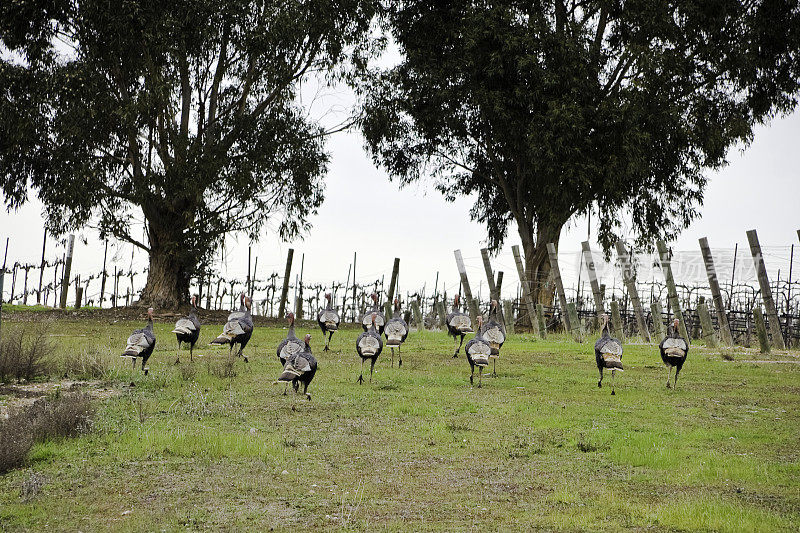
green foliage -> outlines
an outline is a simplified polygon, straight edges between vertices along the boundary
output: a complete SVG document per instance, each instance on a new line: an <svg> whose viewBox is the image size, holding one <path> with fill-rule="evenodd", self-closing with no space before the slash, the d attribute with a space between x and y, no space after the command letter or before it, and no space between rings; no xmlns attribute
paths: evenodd
<svg viewBox="0 0 800 533"><path fill-rule="evenodd" d="M729 147L750 142L755 125L794 108L800 76L800 11L796 1L782 0L704 2L647 0L622 3L601 0L534 3L511 0L487 3L464 0L444 3L385 1L385 26L403 53L400 63L377 72L361 87L365 98L361 125L373 158L403 185L432 174L445 199L474 194L472 218L487 225L489 245L496 250L503 244L510 223L516 221L526 254L538 253L537 264L545 259L544 244L558 241L561 227L577 214L596 211L601 242L607 253L623 228L623 215L628 214L639 245L649 246L655 236L672 239L697 216L706 184L706 170L722 167Z"/></svg>
<svg viewBox="0 0 800 533"><path fill-rule="evenodd" d="M297 101L300 84L316 74L330 82L347 76L352 64L364 64L367 31L374 13L370 0L291 2L258 2L242 0L131 1L112 3L97 0L48 3L20 0L0 6L0 48L4 53L0 68L0 110L6 118L0 126L0 179L7 206L14 209L25 201L32 186L45 206L49 229L59 234L88 224L151 253L150 276L144 298L173 300L187 296L189 278L230 231L242 231L256 239L266 223L284 239L308 230L310 217L323 202L322 178L329 158L324 150L325 131ZM145 221L146 240L133 231L136 219Z"/></svg>

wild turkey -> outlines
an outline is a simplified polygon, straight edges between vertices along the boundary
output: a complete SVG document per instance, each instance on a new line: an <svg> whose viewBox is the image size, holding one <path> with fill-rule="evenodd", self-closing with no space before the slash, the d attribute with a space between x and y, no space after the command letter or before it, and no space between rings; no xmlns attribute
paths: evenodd
<svg viewBox="0 0 800 533"><path fill-rule="evenodd" d="M394 312L392 318L387 321L384 330L384 334L386 338L386 343L392 350L391 364L393 367L394 348L397 347L399 359L398 363L398 367L402 366L402 358L400 352L400 346L407 338L409 331L408 325L401 315L399 298L394 300Z"/></svg>
<svg viewBox="0 0 800 533"><path fill-rule="evenodd" d="M287 384L291 383L295 392L298 393L299 384L302 383L304 387L303 394L311 401L311 394L307 392L308 385L311 383L317 370L317 362L312 354L310 345L311 335L307 334L305 338L304 346L302 351L288 355L281 374L278 378L275 383L283 382Z"/></svg>
<svg viewBox="0 0 800 533"><path fill-rule="evenodd" d="M254 327L251 314L251 298L242 295L241 299L245 308L245 312L235 312L230 314L228 322L224 326L222 334L212 341L210 345L219 345L230 344L230 349L229 353L231 354L235 343L240 345L237 356L243 356L245 362L248 362L248 358L243 355L243 351L252 335Z"/></svg>
<svg viewBox="0 0 800 533"><path fill-rule="evenodd" d="M305 349L305 343L296 337L294 328L295 318L293 313L289 312L286 316L288 323L288 332L286 338L281 341L277 347L276 353L281 365L284 366L290 357L300 353ZM286 395L286 387L284 390L284 395Z"/></svg>
<svg viewBox="0 0 800 533"><path fill-rule="evenodd" d="M367 332L371 324L373 314L376 316L375 321L376 327L379 334L383 334L386 321L384 314L380 310L377 294L373 293L372 292L371 297L373 301L373 308L371 311L364 314L361 319L362 329Z"/></svg>
<svg viewBox="0 0 800 533"><path fill-rule="evenodd" d="M357 352L361 358L361 372L357 382L363 383L363 364L366 359L370 359L371 363L370 372L370 383L373 374L375 363L383 348L383 342L376 326L377 317L377 313L372 313L371 317L371 321L369 329L358 336L356 343Z"/></svg>
<svg viewBox="0 0 800 533"><path fill-rule="evenodd" d="M127 345L125 350L121 357L131 357L133 364L135 370L136 358L142 358L141 369L146 376L150 368L145 365L155 349L156 339L153 329L153 307L147 310L148 321L145 328L135 330L127 340Z"/></svg>
<svg viewBox="0 0 800 533"><path fill-rule="evenodd" d="M616 370L623 371L622 359L623 349L621 342L617 339L610 336L608 329L609 318L607 314L603 314L601 318L603 322L602 331L602 335L597 341L595 345L596 362L600 375L600 379L598 382L598 387L602 387L603 371L604 368L611 369L612 373L612 390L611 394L615 395L614 384L615 374Z"/></svg>
<svg viewBox="0 0 800 533"><path fill-rule="evenodd" d="M463 343L466 334L473 331L469 315L460 311L459 304L459 295L455 294L452 312L446 316L446 323L449 335L453 337L456 342L460 335L460 342L455 348L453 358L457 358L459 352Z"/></svg>
<svg viewBox="0 0 800 533"><path fill-rule="evenodd" d="M479 383L478 388L482 387L482 369L488 366L489 358L491 357L492 349L490 342L483 338L481 327L482 325L482 316L478 315L477 319L478 327L476 336L468 341L465 347L465 351L467 359L471 367L470 384L474 384L473 381L474 370L477 365L479 371Z"/></svg>
<svg viewBox="0 0 800 533"><path fill-rule="evenodd" d="M193 295L191 299L192 308L188 316L180 319L176 322L175 329L171 332L176 333L178 348L176 364L180 364L180 351L182 342L190 344L190 361L193 361L193 349L199 338L201 325L196 315L196 296Z"/></svg>
<svg viewBox="0 0 800 533"><path fill-rule="evenodd" d="M499 351L505 341L506 337L505 327L497 320L498 302L492 299L487 323L483 327L481 334L484 340L488 342L491 348L491 358L493 362L493 376L496 376L496 361L499 356Z"/></svg>
<svg viewBox="0 0 800 533"><path fill-rule="evenodd" d="M329 344L335 331L337 331L340 323L340 317L332 305L331 293L326 293L325 297L327 301L325 309L318 312L318 323L323 333L323 339L328 332L328 334L323 351L329 351Z"/></svg>
<svg viewBox="0 0 800 533"><path fill-rule="evenodd" d="M675 367L674 387L677 387L677 381L678 375L688 355L689 345L685 338L680 336L679 327L679 321L676 317L666 336L662 341L659 346L661 357L666 366L668 373L666 387L670 389L670 379L672 367Z"/></svg>

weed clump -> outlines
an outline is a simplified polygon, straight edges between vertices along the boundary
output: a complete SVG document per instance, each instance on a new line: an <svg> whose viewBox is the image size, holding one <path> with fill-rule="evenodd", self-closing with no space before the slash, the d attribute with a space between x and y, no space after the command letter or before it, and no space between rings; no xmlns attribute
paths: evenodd
<svg viewBox="0 0 800 533"><path fill-rule="evenodd" d="M91 426L91 419L94 413L89 396L83 393L67 394L62 395L58 391L53 398L37 400L28 410L28 416L31 421L32 432L35 440L40 441L63 437L74 437L89 430Z"/></svg>
<svg viewBox="0 0 800 533"><path fill-rule="evenodd" d="M17 412L12 412L6 420L0 419L0 474L3 474L23 464L33 444L33 439L30 429L30 425L23 413Z"/></svg>
<svg viewBox="0 0 800 533"><path fill-rule="evenodd" d="M75 394L63 395L59 393L51 398L39 399L29 407L11 412L6 420L0 420L0 474L22 465L34 443L56 438L73 437L89 430L94 412L88 396L84 394Z"/></svg>
<svg viewBox="0 0 800 533"><path fill-rule="evenodd" d="M235 357L225 357L218 360L209 360L206 364L209 373L221 379L230 379L236 377L238 374L235 367Z"/></svg>
<svg viewBox="0 0 800 533"><path fill-rule="evenodd" d="M56 347L50 342L46 329L38 329L31 333L25 328L18 328L4 334L0 342L0 382L5 382L14 379L18 382L24 381L32 381L37 378L46 376L51 373L53 356Z"/></svg>

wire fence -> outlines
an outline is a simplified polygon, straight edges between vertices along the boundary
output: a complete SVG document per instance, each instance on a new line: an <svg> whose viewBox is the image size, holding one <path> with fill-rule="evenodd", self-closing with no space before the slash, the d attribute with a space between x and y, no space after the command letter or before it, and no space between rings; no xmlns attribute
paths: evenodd
<svg viewBox="0 0 800 533"><path fill-rule="evenodd" d="M302 317L315 317L318 310L324 306L324 294L329 293L345 321L357 321L372 304L370 294L377 293L382 305L387 296L391 271L387 271L371 281L348 279L326 283L303 280L297 273L289 275L286 307ZM762 296L753 261L748 252L739 252L738 248L714 250L716 271L731 330L737 342L748 344L753 334L753 309L761 306ZM250 279L237 276L226 277L214 272L193 281L191 291L200 296L200 306L210 310L225 310L238 307L238 297L243 291L253 296L255 314L277 318L284 281L282 271L259 276L254 270ZM82 272L69 276L69 305L106 308L132 305L139 299L147 277L147 269L125 269L115 267L91 272ZM7 303L58 307L64 284L66 257L47 258L37 264L16 262L8 265L2 298ZM765 248L764 259L770 266L770 289L777 308L780 325L787 343L800 345L800 279L794 280L794 245L785 247ZM689 330L696 333L700 325L697 309L698 303L712 300L701 252L677 251L672 254L671 264L675 277L679 300ZM574 303L585 328L593 323L595 304L589 284L585 261L581 252L560 252L559 257L567 302ZM642 254L636 256L633 262L637 291L645 309L653 302L659 302L665 310L661 322L671 320L666 288L658 256ZM431 286L425 285L396 293L405 305L407 318L416 322L407 305L416 301L428 327L437 326L442 312L441 302L452 302L453 295L463 292L461 286L440 284L438 280ZM631 302L620 273L619 259L594 262L595 270L601 282L602 298L606 307L613 300L618 301L624 329L629 335L636 331L636 321ZM500 268L506 273L503 294L510 303L515 323L528 324L527 310L512 258L500 255L492 260L495 276ZM478 307L485 312L490 304L481 255L464 256L467 273L477 285L472 292ZM563 313L557 299L544 307L548 329L563 328ZM532 288L553 292L553 277L534 284ZM714 306L709 306L714 324L718 321ZM648 311L646 319L652 328L655 317Z"/></svg>

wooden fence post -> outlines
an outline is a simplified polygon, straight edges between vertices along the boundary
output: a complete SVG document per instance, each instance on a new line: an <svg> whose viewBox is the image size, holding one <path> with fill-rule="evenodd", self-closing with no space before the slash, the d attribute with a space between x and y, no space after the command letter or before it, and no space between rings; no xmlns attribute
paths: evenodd
<svg viewBox="0 0 800 533"><path fill-rule="evenodd" d="M657 339L662 339L665 337L665 333L663 319L663 312L660 301L655 301L651 303L651 311L654 327L654 334Z"/></svg>
<svg viewBox="0 0 800 533"><path fill-rule="evenodd" d="M80 309L82 305L83 291L83 287L80 286L80 282L79 281L76 285L75 292L76 290L75 299L75 309Z"/></svg>
<svg viewBox="0 0 800 533"><path fill-rule="evenodd" d="M41 261L40 266L40 272L38 288L37 293L36 303L39 304L41 303L41 296L43 281L43 277L46 263L45 258L46 245L47 237L47 229L45 229L44 232L42 251Z"/></svg>
<svg viewBox="0 0 800 533"><path fill-rule="evenodd" d="M291 247L288 252L282 289L279 307L278 318L281 319L285 316L286 305L287 301L291 270L294 250Z"/></svg>
<svg viewBox="0 0 800 533"><path fill-rule="evenodd" d="M551 269L551 274L553 277L556 287L562 314L565 324L567 332L572 333L573 328L570 319L567 307L566 297L559 269L557 252L554 243L546 243Z"/></svg>
<svg viewBox="0 0 800 533"><path fill-rule="evenodd" d="M612 317L612 333L623 343L625 342L624 325L622 321L621 314L619 308L619 304L617 300L612 300L610 305L611 309Z"/></svg>
<svg viewBox="0 0 800 533"><path fill-rule="evenodd" d="M298 280L296 290L296 308L295 315L298 320L303 318L303 285L304 263L304 252L301 256L301 269Z"/></svg>
<svg viewBox="0 0 800 533"><path fill-rule="evenodd" d="M619 239L616 243L617 252L621 263L621 267L623 276L623 280L627 288L630 299L633 306L640 334L645 342L650 343L651 341L650 334L645 319L642 305L638 293L636 285L636 277L633 266L633 258L631 253L629 253L622 242Z"/></svg>
<svg viewBox="0 0 800 533"><path fill-rule="evenodd" d="M760 346L760 350L762 354L766 354L770 353L770 345L762 311L760 307L755 307L753 310L754 321Z"/></svg>
<svg viewBox="0 0 800 533"><path fill-rule="evenodd" d="M388 294L388 297L384 304L385 312L385 316L387 320L393 316L393 303L399 270L400 258L394 258L394 262L392 272Z"/></svg>
<svg viewBox="0 0 800 533"><path fill-rule="evenodd" d="M504 324L508 335L514 334L514 325L513 308L513 304L511 300L503 300L502 302L504 313Z"/></svg>
<svg viewBox="0 0 800 533"><path fill-rule="evenodd" d="M772 345L778 349L785 349L785 344L782 333L775 303L772 294L761 249L756 230L748 230L747 236L756 271L769 324L770 331L772 335Z"/></svg>
<svg viewBox="0 0 800 533"><path fill-rule="evenodd" d="M460 250L455 250L454 253L466 300L467 300L468 308L473 327L477 324L478 308L476 303L473 299L462 255Z"/></svg>
<svg viewBox="0 0 800 533"><path fill-rule="evenodd" d="M712 254L706 237L698 239L700 246L706 270L713 301L718 320L721 341L728 346L733 346L733 341L719 285Z"/></svg>
<svg viewBox="0 0 800 533"><path fill-rule="evenodd" d="M582 248L584 263L586 265L592 291L596 309L596 315L599 316L605 313L602 296L596 273L596 267L593 258L589 242L585 240L582 244Z"/></svg>
<svg viewBox="0 0 800 533"><path fill-rule="evenodd" d="M544 334L540 328L537 318L537 308L530 293L530 289L525 270L520 253L518 245L513 245L512 249L518 274L520 280L520 284L524 301L528 310L529 319L532 329L536 335L541 335L544 339Z"/></svg>
<svg viewBox="0 0 800 533"><path fill-rule="evenodd" d="M489 255L487 248L483 248L480 250L486 275L488 283L490 294L490 300L499 300L499 296L497 293L497 287L496 289L494 274L492 270Z"/></svg>
<svg viewBox="0 0 800 533"><path fill-rule="evenodd" d="M702 329L702 337L706 342L709 347L714 348L718 346L716 335L708 308L705 302L701 302L696 306Z"/></svg>
<svg viewBox="0 0 800 533"><path fill-rule="evenodd" d="M0 341L2 338L2 306L4 298L3 293L4 284L5 270L5 265L0 266Z"/></svg>
<svg viewBox="0 0 800 533"><path fill-rule="evenodd" d="M573 301L567 304L567 313L570 318L570 321L572 325L572 333L574 338L577 342L582 343L583 341L582 329L580 321L578 315L576 305Z"/></svg>
<svg viewBox="0 0 800 533"><path fill-rule="evenodd" d="M657 246L661 265L667 286L668 292L668 302L674 315L679 321L679 327L681 335L689 342L691 342L691 338L688 333L681 309L672 271L670 255L669 251L665 243L661 240L657 240Z"/></svg>
<svg viewBox="0 0 800 533"><path fill-rule="evenodd" d="M60 301L59 307L63 309L66 307L68 290L70 283L70 275L73 257L74 243L75 238L74 235L69 235L68 242L66 259L62 279L62 283Z"/></svg>

